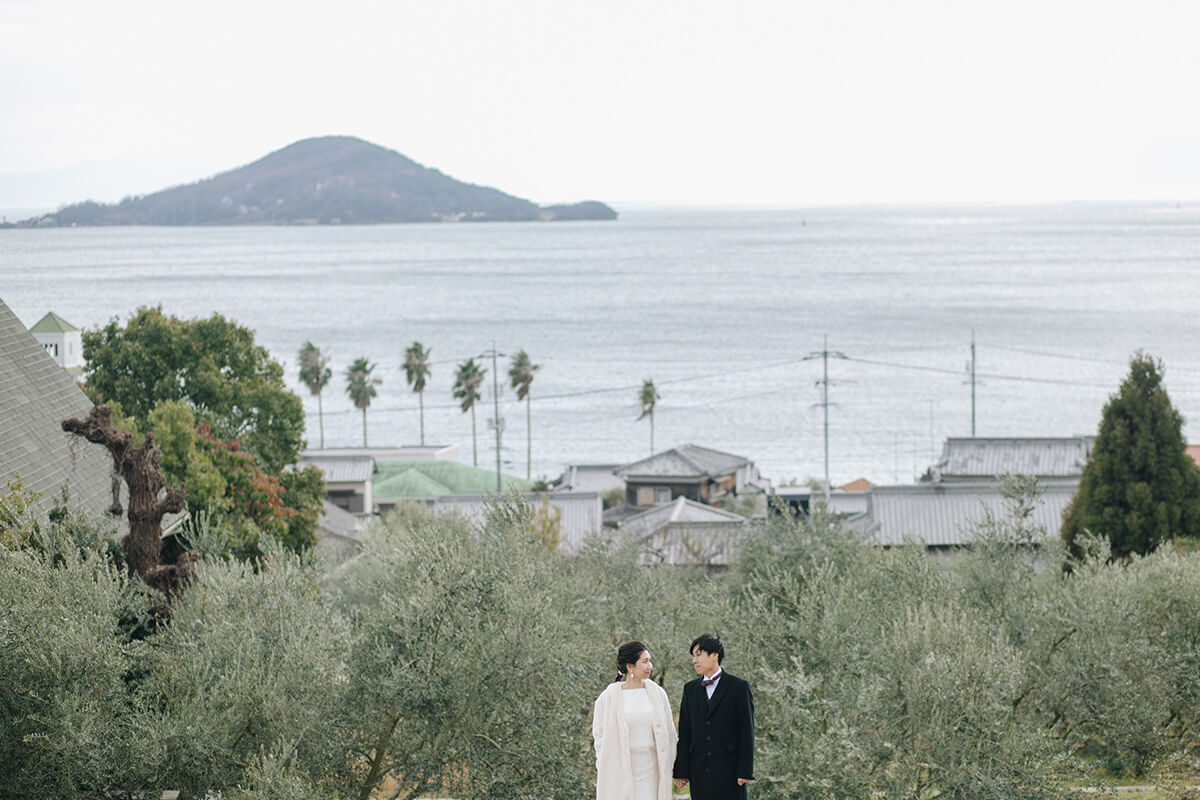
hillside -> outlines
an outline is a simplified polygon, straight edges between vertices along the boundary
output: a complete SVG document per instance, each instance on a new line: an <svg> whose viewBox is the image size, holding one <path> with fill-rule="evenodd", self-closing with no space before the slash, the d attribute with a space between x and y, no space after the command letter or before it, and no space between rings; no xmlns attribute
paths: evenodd
<svg viewBox="0 0 1200 800"><path fill-rule="evenodd" d="M252 163L200 181L109 204L87 201L66 206L51 215L25 221L25 225L231 225L254 224L359 224L446 221L496 221L616 219L616 212L599 202L543 207L493 188L464 183L418 163L398 153L353 137L331 136L297 141Z"/></svg>

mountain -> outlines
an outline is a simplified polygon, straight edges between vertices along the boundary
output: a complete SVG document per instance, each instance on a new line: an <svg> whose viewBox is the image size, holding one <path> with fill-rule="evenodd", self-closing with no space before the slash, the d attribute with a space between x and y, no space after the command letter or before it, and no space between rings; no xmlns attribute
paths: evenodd
<svg viewBox="0 0 1200 800"><path fill-rule="evenodd" d="M612 220L618 215L609 207L596 201L544 207L489 187L463 183L386 148L353 137L331 136L300 140L251 163L204 180L108 204L87 201L66 206L51 214L25 221L24 225L230 225L253 224L358 224L445 221Z"/></svg>

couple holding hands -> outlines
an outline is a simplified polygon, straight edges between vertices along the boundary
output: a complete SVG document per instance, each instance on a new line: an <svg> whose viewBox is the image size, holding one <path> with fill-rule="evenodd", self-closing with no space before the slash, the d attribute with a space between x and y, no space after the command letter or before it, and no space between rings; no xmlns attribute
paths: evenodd
<svg viewBox="0 0 1200 800"><path fill-rule="evenodd" d="M652 670L651 654L641 642L626 642L619 647L617 657L618 677L594 702L593 731L597 763L597 800L670 800L672 777L676 786L690 785L691 800L746 800L746 784L752 777L754 738L753 702L748 682L723 670L724 646L718 637L706 633L693 641L690 650L697 678L685 684L679 711L679 727L677 735L666 691L648 678Z"/></svg>

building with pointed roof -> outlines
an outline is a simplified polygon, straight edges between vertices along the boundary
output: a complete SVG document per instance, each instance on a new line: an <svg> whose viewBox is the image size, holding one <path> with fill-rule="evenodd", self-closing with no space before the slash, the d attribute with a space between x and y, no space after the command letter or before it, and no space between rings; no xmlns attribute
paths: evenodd
<svg viewBox="0 0 1200 800"><path fill-rule="evenodd" d="M65 494L72 505L111 523L115 532L124 524L123 518L115 519L106 512L114 501L111 457L103 447L90 444L62 430L61 421L73 417L86 417L93 405L73 379L50 356L46 350L0 299L0 482L6 484L19 478L23 485L41 496L38 506L44 514ZM123 483L116 481L118 492L125 492Z"/></svg>
<svg viewBox="0 0 1200 800"><path fill-rule="evenodd" d="M986 480L1005 473L1031 475L1041 478L1079 478L1095 443L1095 436L1072 436L1065 437L951 437L946 440L939 461L930 467L923 480L936 481L973 481Z"/></svg>
<svg viewBox="0 0 1200 800"><path fill-rule="evenodd" d="M82 349L82 332L77 328L53 312L47 312L29 331L50 357L77 380L82 380L84 365Z"/></svg>
<svg viewBox="0 0 1200 800"><path fill-rule="evenodd" d="M760 477L756 466L748 458L690 444L683 444L615 470L615 474L626 482L626 502L629 506L647 507L671 502L681 497L697 502L711 505L722 496L731 493L735 495L746 491L762 495L769 487L769 481Z"/></svg>
<svg viewBox="0 0 1200 800"><path fill-rule="evenodd" d="M1003 518L1007 504L1000 490L999 477L1007 473L1037 477L1041 495L1029 523L1039 527L1047 540L1059 536L1064 512L1075 493L1096 437L1092 436L1065 437L953 437L946 440L940 458L915 485L873 486L863 493L832 493L828 502L830 510L866 535L869 541L886 547L918 542L934 552L971 545L976 527L989 514Z"/></svg>
<svg viewBox="0 0 1200 800"><path fill-rule="evenodd" d="M679 565L688 564L721 567L730 565L735 557L736 548L748 522L743 516L678 496L673 502L656 506L610 521L609 525L640 542L646 562Z"/></svg>

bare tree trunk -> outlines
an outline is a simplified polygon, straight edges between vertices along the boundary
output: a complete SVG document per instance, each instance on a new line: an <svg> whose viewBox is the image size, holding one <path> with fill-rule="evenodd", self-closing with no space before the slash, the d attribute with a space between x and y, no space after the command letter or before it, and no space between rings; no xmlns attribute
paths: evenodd
<svg viewBox="0 0 1200 800"><path fill-rule="evenodd" d="M318 399L320 439L320 446L323 451L324 448L323 416L323 405L320 391L317 394Z"/></svg>
<svg viewBox="0 0 1200 800"><path fill-rule="evenodd" d="M418 393L419 400L420 430L420 441L421 447L425 445L424 423L423 400L423 391Z"/></svg>
<svg viewBox="0 0 1200 800"><path fill-rule="evenodd" d="M473 453L473 466L477 468L478 466L477 451L476 425L476 421L474 405L471 406L472 421Z"/></svg>
<svg viewBox="0 0 1200 800"><path fill-rule="evenodd" d="M362 409L363 423L363 447L366 448L367 446L367 426L366 409L365 405Z"/></svg>
<svg viewBox="0 0 1200 800"><path fill-rule="evenodd" d="M138 575L149 584L156 585L160 582L157 573L162 546L161 520L165 514L183 511L186 492L181 488L167 487L165 479L158 467L162 454L155 444L153 433L148 433L140 446L132 447L132 434L114 427L111 420L111 405L94 406L86 419L67 419L62 422L62 430L82 437L91 442L104 445L112 457L115 470L124 480L129 490L129 506L127 514L130 530L121 543L129 572Z"/></svg>

